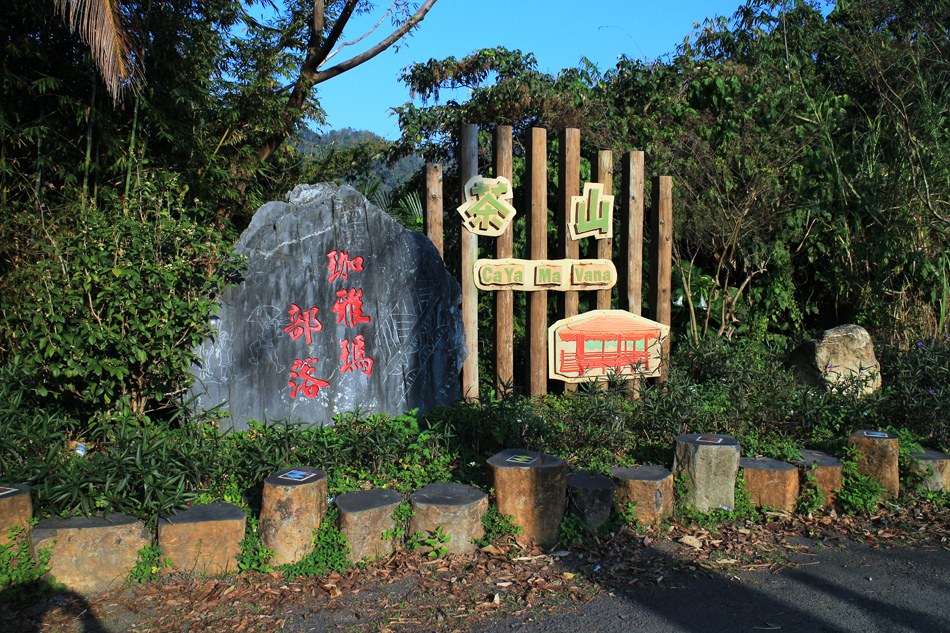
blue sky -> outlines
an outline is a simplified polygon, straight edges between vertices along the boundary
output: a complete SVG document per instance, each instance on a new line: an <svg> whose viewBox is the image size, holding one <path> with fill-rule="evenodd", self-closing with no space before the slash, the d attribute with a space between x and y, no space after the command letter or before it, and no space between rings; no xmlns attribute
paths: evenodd
<svg viewBox="0 0 950 633"><path fill-rule="evenodd" d="M388 110L411 99L408 88L398 80L402 68L414 63L453 56L460 58L478 49L501 46L534 53L540 70L555 73L564 68L577 66L582 57L587 57L603 71L612 67L620 54L649 61L674 52L677 45L694 30L694 24L716 15L731 16L742 3L738 0L595 0L585 3L562 0L527 1L511 0L438 0L413 36L401 44L398 51L391 49L362 65L318 86L318 97L327 113L328 125L323 131L341 128L367 129L391 140L398 138L398 123ZM361 35L380 19L379 11L368 18L362 15L348 26L344 39L351 40ZM374 34L361 43L372 45L393 29L387 19ZM334 61L346 59L363 50L352 45L340 52Z"/></svg>

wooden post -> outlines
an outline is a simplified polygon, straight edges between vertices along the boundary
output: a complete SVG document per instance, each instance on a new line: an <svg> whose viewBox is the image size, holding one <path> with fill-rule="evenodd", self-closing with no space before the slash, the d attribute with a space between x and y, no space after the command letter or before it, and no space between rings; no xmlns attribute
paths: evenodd
<svg viewBox="0 0 950 633"><path fill-rule="evenodd" d="M672 219L672 178L668 176L659 176L652 179L651 239L651 271L654 277L651 287L651 300L650 304L652 320L667 325L671 325L671 286L673 226ZM663 346L662 372L659 381L666 380L670 347L669 338L667 338Z"/></svg>
<svg viewBox="0 0 950 633"><path fill-rule="evenodd" d="M597 168L594 177L595 181L604 185L604 195L613 195L613 153L608 150L602 150L598 152ZM608 239L596 240L597 246L597 258L602 259L612 260L613 239ZM611 309L612 289L596 291L596 309L601 310Z"/></svg>
<svg viewBox="0 0 950 633"><path fill-rule="evenodd" d="M474 266L478 253L477 235L466 230L459 221L461 261L460 269L462 300L462 311L463 325L466 336L467 356L463 364L462 377L462 398L469 400L477 400L479 396L478 373L478 333L477 310L477 289L474 282ZM458 154L459 158L459 177L463 201L465 184L477 173L478 135L477 125L465 124L460 129Z"/></svg>
<svg viewBox="0 0 950 633"><path fill-rule="evenodd" d="M444 259L443 224L443 200L442 177L442 165L437 163L426 164L425 221L426 234L438 251L440 256Z"/></svg>
<svg viewBox="0 0 950 633"><path fill-rule="evenodd" d="M528 223L527 230L529 258L533 260L547 259L547 136L545 128L532 128L528 134L526 165ZM528 293L528 321L527 325L529 349L528 370L528 392L531 397L542 395L547 391L547 290L536 290Z"/></svg>
<svg viewBox="0 0 950 633"><path fill-rule="evenodd" d="M559 159L558 169L559 195L557 219L559 235L560 257L564 259L579 259L579 243L572 239L568 227L570 221L571 197L580 194L580 133L578 129L568 128L561 132L559 140ZM559 317L562 319L577 315L579 299L577 290L559 293ZM576 391L576 385L564 382L564 392Z"/></svg>
<svg viewBox="0 0 950 633"><path fill-rule="evenodd" d="M621 241L620 263L618 267L619 307L639 316L642 312L643 238L644 214L644 153L641 151L627 152L622 159L621 175L622 179L620 198L621 227L620 236Z"/></svg>
<svg viewBox="0 0 950 633"><path fill-rule="evenodd" d="M641 150L625 153L621 162L621 191L618 199L621 217L619 238L621 242L620 251L620 264L618 268L618 307L639 316L642 312L644 199L644 154ZM635 399L639 397L640 378L635 378L628 382L631 397Z"/></svg>
<svg viewBox="0 0 950 633"><path fill-rule="evenodd" d="M499 398L513 387L513 292L509 290L501 290L494 293L495 305L495 378L496 392ZM512 150L512 126L497 126L494 132L493 153L495 178L503 177L511 181L513 177ZM507 230L496 239L496 259L512 258L513 254L513 228L510 223Z"/></svg>

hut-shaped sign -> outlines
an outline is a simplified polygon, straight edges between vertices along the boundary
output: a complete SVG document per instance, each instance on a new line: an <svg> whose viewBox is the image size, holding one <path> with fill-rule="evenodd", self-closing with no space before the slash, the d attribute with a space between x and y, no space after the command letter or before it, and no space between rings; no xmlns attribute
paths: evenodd
<svg viewBox="0 0 950 633"><path fill-rule="evenodd" d="M669 334L669 327L622 310L596 310L558 321L548 328L548 356L550 378L574 383L611 376L640 376L647 377L659 375L661 363L661 343Z"/></svg>

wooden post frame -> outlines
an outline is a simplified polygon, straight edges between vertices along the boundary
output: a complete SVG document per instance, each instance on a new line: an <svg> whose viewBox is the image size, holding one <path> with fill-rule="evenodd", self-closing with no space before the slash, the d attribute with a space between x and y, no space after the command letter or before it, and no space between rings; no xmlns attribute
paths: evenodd
<svg viewBox="0 0 950 633"><path fill-rule="evenodd" d="M511 289L498 291L495 295L495 388L499 397L513 388L514 360L513 294ZM495 129L493 146L494 160L494 174L496 178L505 178L510 182L513 177L512 142L512 126L500 126ZM513 257L513 228L509 222L508 228L496 239L496 258L500 260Z"/></svg>
<svg viewBox="0 0 950 633"><path fill-rule="evenodd" d="M657 176L652 179L651 246L651 262L654 281L651 285L651 299L650 303L652 319L667 326L671 324L671 287L673 226L672 221L672 178L668 176ZM664 362L660 380L666 380L666 360L669 356L670 349L668 339L663 348Z"/></svg>
<svg viewBox="0 0 950 633"><path fill-rule="evenodd" d="M565 259L579 259L579 243L572 239L568 226L571 220L572 198L580 192L580 133L578 129L568 128L560 133L559 142L558 180L559 190L558 212L560 256ZM558 295L559 315L563 320L577 314L579 309L579 297L577 291L569 291ZM565 383L564 392L573 391L575 387L572 383Z"/></svg>
<svg viewBox="0 0 950 633"><path fill-rule="evenodd" d="M526 164L528 223L527 233L529 257L534 261L547 259L547 131L543 128L533 128L528 131ZM530 292L528 298L528 321L527 325L529 356L528 361L528 394L532 397L543 395L547 389L547 360L546 356L547 324L547 290L539 289Z"/></svg>
<svg viewBox="0 0 950 633"><path fill-rule="evenodd" d="M593 180L603 185L603 194L613 196L613 153L608 150L603 150L598 153L597 167ZM612 259L613 237L597 240L597 259ZM598 290L596 304L598 310L606 310L611 308L612 298L612 290ZM622 286L619 292L623 292Z"/></svg>
<svg viewBox="0 0 950 633"><path fill-rule="evenodd" d="M443 233L443 200L442 177L442 165L437 163L428 163L425 169L426 179L425 212L425 226L426 234L438 251L440 256L444 258Z"/></svg>
<svg viewBox="0 0 950 633"><path fill-rule="evenodd" d="M494 292L494 386L499 398L514 385L514 291L527 291L527 392L531 397L546 393L548 377L563 381L567 392L580 382L624 375L635 386L642 376L665 377L671 315L672 233L672 179L658 176L652 180L653 207L650 214L652 272L649 321L642 318L644 199L644 152L627 152L620 161L622 184L615 200L613 189L613 154L604 150L598 153L592 180L580 187L580 131L568 128L559 135L559 156L556 258L548 260L547 135L545 130L537 127L526 132L524 188L528 259L514 258L511 222L519 212L512 205L512 129L505 125L494 130L492 179L478 174L477 126L467 125L460 130L458 148L459 174L462 190L460 250L461 258L462 315L468 355L462 370L462 396L467 399L479 398L477 289ZM440 236L433 216L441 214L439 165L427 166L426 229L435 244ZM618 235L621 267L611 262L614 201L620 214ZM597 309L579 316L578 291L597 291ZM559 321L548 328L547 291L557 291ZM477 259L479 234L495 242L493 259ZM595 237L597 258L592 243L585 250L591 259L580 260L580 238ZM613 285L619 285L617 304L622 310L611 310Z"/></svg>
<svg viewBox="0 0 950 633"><path fill-rule="evenodd" d="M478 244L478 236L462 228L460 223L460 240L461 262L460 269L462 297L462 317L466 340L467 355L463 365L462 376L462 398L469 400L477 400L479 396L478 371L478 334L477 311L477 290L474 283L474 263L477 258ZM467 124L460 129L458 153L460 183L463 188L461 199L464 199L464 188L471 178L477 175L478 133L477 125Z"/></svg>

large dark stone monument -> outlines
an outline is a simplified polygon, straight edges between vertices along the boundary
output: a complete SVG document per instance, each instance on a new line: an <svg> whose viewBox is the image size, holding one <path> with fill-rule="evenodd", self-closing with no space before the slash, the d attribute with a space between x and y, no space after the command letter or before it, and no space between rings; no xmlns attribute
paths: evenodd
<svg viewBox="0 0 950 633"><path fill-rule="evenodd" d="M246 430L248 420L288 419L318 425L331 424L337 414L352 411L398 414L416 408L424 411L459 399L459 372L465 356L465 337L460 314L461 288L447 272L435 247L422 233L408 231L350 187L325 184L299 186L287 195L288 203L272 202L260 207L235 248L248 262L238 284L222 293L219 313L212 318L217 333L197 349L201 361L192 369L197 379L192 389L199 407L208 408L222 404L233 430Z"/></svg>

